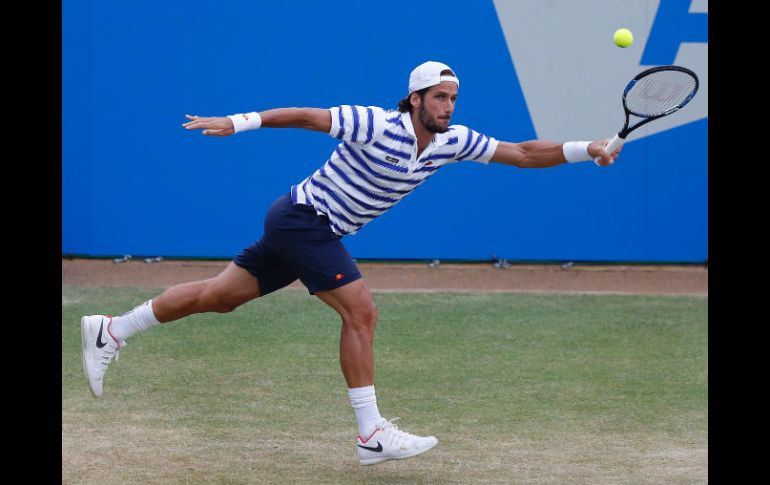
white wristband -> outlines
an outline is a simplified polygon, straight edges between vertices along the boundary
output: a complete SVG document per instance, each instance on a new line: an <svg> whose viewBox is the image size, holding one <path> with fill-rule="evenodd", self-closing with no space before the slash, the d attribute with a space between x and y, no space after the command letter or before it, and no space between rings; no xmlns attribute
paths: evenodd
<svg viewBox="0 0 770 485"><path fill-rule="evenodd" d="M589 141L575 141L571 142L565 142L563 145L563 153L567 162L573 163L590 160L590 156L588 152L588 147L591 142Z"/></svg>
<svg viewBox="0 0 770 485"><path fill-rule="evenodd" d="M233 124L235 133L257 129L261 127L262 122L260 114L257 112L251 112L249 113L232 115L228 116L231 120Z"/></svg>

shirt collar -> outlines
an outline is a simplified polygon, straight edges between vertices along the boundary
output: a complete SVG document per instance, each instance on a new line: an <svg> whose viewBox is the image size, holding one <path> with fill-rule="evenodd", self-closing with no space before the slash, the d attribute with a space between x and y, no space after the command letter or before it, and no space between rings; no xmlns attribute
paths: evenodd
<svg viewBox="0 0 770 485"><path fill-rule="evenodd" d="M408 134L410 134L415 140L417 139L411 119L411 114L408 112L401 112L401 118L402 122Z"/></svg>

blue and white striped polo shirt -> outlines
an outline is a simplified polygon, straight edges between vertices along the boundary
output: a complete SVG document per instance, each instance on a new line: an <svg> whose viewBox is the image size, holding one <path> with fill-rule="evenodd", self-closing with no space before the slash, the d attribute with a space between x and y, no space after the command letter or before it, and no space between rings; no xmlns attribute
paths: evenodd
<svg viewBox="0 0 770 485"><path fill-rule="evenodd" d="M461 160L468 160L488 163L496 149L498 141L461 125L451 125L446 133L436 133L430 145L417 157L417 141L409 113L373 107L343 105L331 108L332 124L329 134L342 141L321 168L298 184L291 187L293 203L312 205L319 214L328 216L332 230L339 235L355 234L362 227L400 201L446 164Z"/></svg>

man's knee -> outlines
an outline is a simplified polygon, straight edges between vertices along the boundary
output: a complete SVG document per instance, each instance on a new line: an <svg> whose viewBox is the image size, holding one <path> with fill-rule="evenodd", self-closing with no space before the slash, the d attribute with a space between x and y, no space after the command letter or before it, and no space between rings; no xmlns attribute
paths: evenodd
<svg viewBox="0 0 770 485"><path fill-rule="evenodd" d="M210 296L205 300L203 304L207 312L227 313L231 312L239 305L225 299Z"/></svg>
<svg viewBox="0 0 770 485"><path fill-rule="evenodd" d="M343 319L343 323L356 330L368 330L373 331L376 325L378 316L378 310L374 302L370 300L358 304L350 309L349 313Z"/></svg>
<svg viewBox="0 0 770 485"><path fill-rule="evenodd" d="M226 293L219 290L215 286L207 288L201 295L199 302L204 309L204 311L222 313L227 313L231 312L236 308L245 302L240 300L237 296Z"/></svg>

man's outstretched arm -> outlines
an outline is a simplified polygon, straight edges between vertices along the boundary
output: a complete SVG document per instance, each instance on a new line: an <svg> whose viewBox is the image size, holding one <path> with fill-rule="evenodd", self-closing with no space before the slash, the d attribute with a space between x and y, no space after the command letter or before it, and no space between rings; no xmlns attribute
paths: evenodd
<svg viewBox="0 0 770 485"><path fill-rule="evenodd" d="M328 109L310 108L278 108L264 111L259 113L255 112L221 117L203 117L191 115L185 115L189 121L181 125L188 130L201 129L204 136L228 136L235 133L261 127L282 128L301 128L328 133L331 129L331 114Z"/></svg>
<svg viewBox="0 0 770 485"><path fill-rule="evenodd" d="M499 142L491 161L503 164L512 165L522 168L544 168L556 166L567 162L564 144L537 140L519 143ZM600 156L599 164L603 166L610 165L617 157L620 150L618 150L610 156L604 149L608 140L596 140L587 145L587 155L584 159L589 160Z"/></svg>

